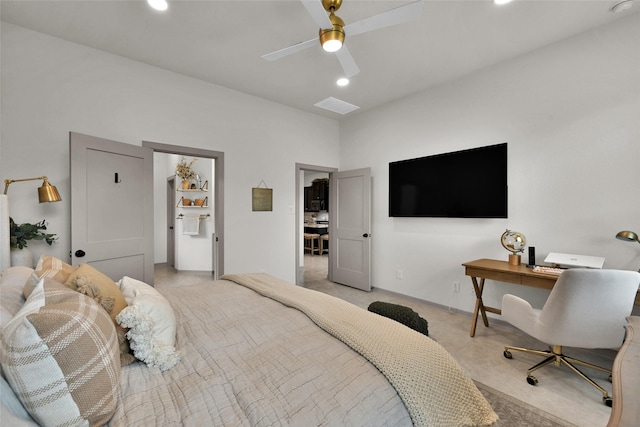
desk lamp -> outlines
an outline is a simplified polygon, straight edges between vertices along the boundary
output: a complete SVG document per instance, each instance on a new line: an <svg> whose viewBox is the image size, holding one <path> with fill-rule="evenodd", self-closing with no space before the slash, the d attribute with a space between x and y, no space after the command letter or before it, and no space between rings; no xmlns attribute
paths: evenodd
<svg viewBox="0 0 640 427"><path fill-rule="evenodd" d="M630 231L621 231L616 234L616 238L620 240L627 241L632 242L630 241L635 241L639 243L640 243L640 239L637 233ZM638 271L640 272L640 268Z"/></svg>
<svg viewBox="0 0 640 427"><path fill-rule="evenodd" d="M636 241L640 244L640 240L638 236L635 232L629 231L622 231L618 233L617 232L616 237L617 239L625 241Z"/></svg>

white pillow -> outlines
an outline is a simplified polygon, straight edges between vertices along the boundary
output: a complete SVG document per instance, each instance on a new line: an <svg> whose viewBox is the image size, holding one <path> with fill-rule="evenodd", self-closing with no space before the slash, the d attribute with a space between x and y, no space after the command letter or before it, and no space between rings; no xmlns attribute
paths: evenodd
<svg viewBox="0 0 640 427"><path fill-rule="evenodd" d="M129 328L127 338L136 358L151 366L159 367L163 371L173 367L180 359L175 349L176 323L176 317L170 304L166 298L151 286L141 281L125 276L117 284L129 305L116 316L116 320L122 327Z"/></svg>
<svg viewBox="0 0 640 427"><path fill-rule="evenodd" d="M0 295L1 305L6 308L8 312L14 315L17 313L25 302L25 299L22 293L22 289L34 270L28 267L22 266L14 266L3 271L0 280Z"/></svg>
<svg viewBox="0 0 640 427"><path fill-rule="evenodd" d="M15 427L22 426L28 426L37 427L37 425L30 416L9 385L6 381L4 377L0 377L0 400L2 404L1 417L3 424L10 425Z"/></svg>
<svg viewBox="0 0 640 427"><path fill-rule="evenodd" d="M8 309L3 306L0 305L0 329L4 327L13 317L13 315Z"/></svg>

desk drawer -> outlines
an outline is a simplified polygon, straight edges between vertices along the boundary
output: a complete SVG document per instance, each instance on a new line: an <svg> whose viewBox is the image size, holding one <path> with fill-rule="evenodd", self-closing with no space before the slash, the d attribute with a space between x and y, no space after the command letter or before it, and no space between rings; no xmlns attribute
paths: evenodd
<svg viewBox="0 0 640 427"><path fill-rule="evenodd" d="M546 289L552 289L556 281L556 278L550 279L540 277L522 276L522 285Z"/></svg>
<svg viewBox="0 0 640 427"><path fill-rule="evenodd" d="M492 280L517 284L521 284L521 275L516 273L502 272L471 267L466 267L465 274L468 276L477 277L481 277Z"/></svg>

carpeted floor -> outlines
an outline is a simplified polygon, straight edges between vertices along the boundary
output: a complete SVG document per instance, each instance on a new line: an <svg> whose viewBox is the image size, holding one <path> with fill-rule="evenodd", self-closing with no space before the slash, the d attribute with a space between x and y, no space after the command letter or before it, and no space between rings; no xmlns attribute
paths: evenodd
<svg viewBox="0 0 640 427"><path fill-rule="evenodd" d="M477 387L489 402L499 417L499 421L491 427L577 427L552 415L521 401L476 381Z"/></svg>

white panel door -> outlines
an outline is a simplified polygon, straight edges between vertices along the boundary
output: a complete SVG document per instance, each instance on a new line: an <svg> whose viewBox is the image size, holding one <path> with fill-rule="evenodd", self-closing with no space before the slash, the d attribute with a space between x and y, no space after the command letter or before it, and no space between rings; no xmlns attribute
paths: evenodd
<svg viewBox="0 0 640 427"><path fill-rule="evenodd" d="M70 137L71 179L71 257L73 266L84 262L92 265L116 281L126 275L153 285L153 153L152 149L71 132Z"/></svg>
<svg viewBox="0 0 640 427"><path fill-rule="evenodd" d="M336 211L332 221L330 236L330 251L332 281L367 291L371 291L371 262L370 257L371 247L370 243L371 235L371 175L370 168L349 171L335 172L331 175L331 207Z"/></svg>

